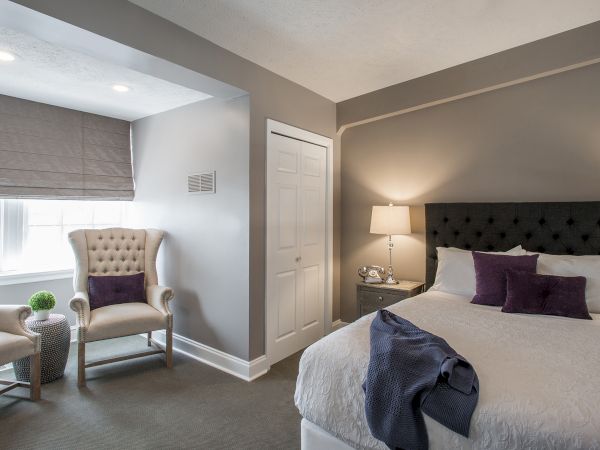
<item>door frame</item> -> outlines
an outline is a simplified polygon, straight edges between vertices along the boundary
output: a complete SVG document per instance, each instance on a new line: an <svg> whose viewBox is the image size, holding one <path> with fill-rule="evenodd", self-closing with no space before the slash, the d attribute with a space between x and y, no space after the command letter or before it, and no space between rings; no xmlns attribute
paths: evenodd
<svg viewBox="0 0 600 450"><path fill-rule="evenodd" d="M326 151L326 224L325 261L325 276L324 315L324 335L329 334L332 330L333 286L333 139L268 118L266 124L266 147L265 170L266 174L265 191L265 224L266 224L268 211L267 192L270 182L268 170L269 161L272 156L270 145L272 133L278 134L324 147ZM265 300L265 352L268 364L271 365L269 337L270 325L268 318L268 290L267 277L272 268L269 259L267 244L267 229L265 225Z"/></svg>

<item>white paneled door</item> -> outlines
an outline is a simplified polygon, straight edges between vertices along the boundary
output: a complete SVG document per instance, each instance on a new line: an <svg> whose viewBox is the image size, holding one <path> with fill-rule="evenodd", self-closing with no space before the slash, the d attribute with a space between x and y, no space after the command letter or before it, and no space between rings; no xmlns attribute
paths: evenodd
<svg viewBox="0 0 600 450"><path fill-rule="evenodd" d="M326 265L326 238L327 148L322 146L274 133L268 135L267 182L267 260L266 291L267 347L269 363L272 364L310 345L324 335L324 310Z"/></svg>

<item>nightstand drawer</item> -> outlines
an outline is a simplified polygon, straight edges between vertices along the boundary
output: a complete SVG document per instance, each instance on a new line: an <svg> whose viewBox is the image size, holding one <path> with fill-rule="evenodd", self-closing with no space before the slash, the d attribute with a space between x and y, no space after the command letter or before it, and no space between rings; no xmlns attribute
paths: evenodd
<svg viewBox="0 0 600 450"><path fill-rule="evenodd" d="M387 307L408 298L415 296L422 292L424 284L422 282L406 281L401 281L397 284L392 285L380 284L357 283L357 297L358 315L362 316Z"/></svg>
<svg viewBox="0 0 600 450"><path fill-rule="evenodd" d="M391 294L366 290L361 290L359 295L360 315L368 314L377 310L385 308L402 300L408 297L405 293Z"/></svg>

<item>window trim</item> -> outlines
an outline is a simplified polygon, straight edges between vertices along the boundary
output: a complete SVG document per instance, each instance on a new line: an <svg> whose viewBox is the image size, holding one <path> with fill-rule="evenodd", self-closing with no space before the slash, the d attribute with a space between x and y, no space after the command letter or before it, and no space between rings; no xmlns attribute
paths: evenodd
<svg viewBox="0 0 600 450"><path fill-rule="evenodd" d="M16 271L12 272L6 272L0 273L0 286L34 283L37 282L72 278L74 273L74 269L63 269L59 270L46 271L32 272L20 272Z"/></svg>
<svg viewBox="0 0 600 450"><path fill-rule="evenodd" d="M21 254L22 250L24 226L24 210L22 201L14 199L2 199L1 215L2 230L0 235L2 243L0 247L2 259L0 261L0 273L14 271L16 268L9 264L7 268L5 259L8 255L12 256Z"/></svg>

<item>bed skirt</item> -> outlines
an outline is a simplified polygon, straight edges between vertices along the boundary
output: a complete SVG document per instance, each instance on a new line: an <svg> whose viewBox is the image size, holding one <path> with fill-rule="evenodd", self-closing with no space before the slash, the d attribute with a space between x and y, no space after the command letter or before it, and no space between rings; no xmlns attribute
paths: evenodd
<svg viewBox="0 0 600 450"><path fill-rule="evenodd" d="M352 447L328 433L320 427L303 418L301 422L301 450L352 450Z"/></svg>

